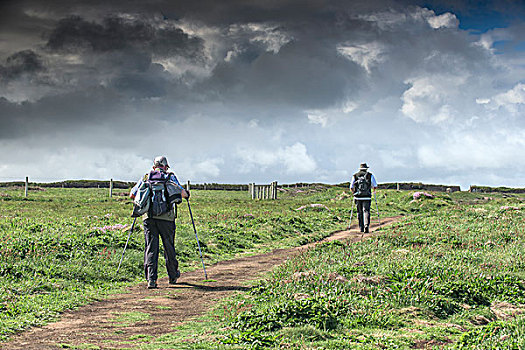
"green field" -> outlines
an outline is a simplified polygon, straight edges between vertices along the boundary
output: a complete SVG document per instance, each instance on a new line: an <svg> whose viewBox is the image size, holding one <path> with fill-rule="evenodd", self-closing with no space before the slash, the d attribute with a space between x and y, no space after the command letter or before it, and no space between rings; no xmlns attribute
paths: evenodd
<svg viewBox="0 0 525 350"><path fill-rule="evenodd" d="M197 332L204 322L208 334L188 348L256 348L355 349L437 347L495 349L525 347L525 328L521 314L525 309L525 278L523 266L525 224L524 217L525 204L519 196L463 193L433 193L434 198L421 197L414 199L414 191L381 190L377 193L382 216L405 216L397 224L380 230L376 237L357 243L338 242L319 245L276 269L265 279L254 284L250 291L222 304L201 322L186 325L177 331L178 336L150 342L151 348L184 348L176 343L185 335ZM140 224L132 236L119 276L114 275L131 225L131 205L126 192L117 193L111 200L104 189L33 189L25 199L21 188L0 188L0 336L4 338L31 325L42 324L57 317L59 312L70 309L142 280L143 237ZM191 205L206 264L245 254L252 254L316 241L346 227L350 216L350 198L343 194L344 188L317 186L309 189L292 189L280 193L277 201L250 200L248 192L192 191ZM186 204L179 205L176 247L183 271L200 267L200 259ZM325 205L311 208L308 204Z"/></svg>

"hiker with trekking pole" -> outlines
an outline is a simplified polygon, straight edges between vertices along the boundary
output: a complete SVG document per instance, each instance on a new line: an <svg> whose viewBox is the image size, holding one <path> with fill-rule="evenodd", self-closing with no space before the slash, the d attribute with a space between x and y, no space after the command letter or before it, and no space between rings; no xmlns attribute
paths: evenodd
<svg viewBox="0 0 525 350"><path fill-rule="evenodd" d="M354 201L357 208L357 213L359 224L360 232L365 233L369 233L370 219L370 211L372 196L372 191L375 199L375 192L377 188L377 183L373 174L368 171L369 166L365 163L361 163L360 166L359 171L353 175L350 188L353 193L352 210L351 218L353 214ZM376 200L376 207L378 211L378 219L380 224L379 213L377 205L377 198ZM351 221L349 225L350 227Z"/></svg>
<svg viewBox="0 0 525 350"><path fill-rule="evenodd" d="M169 166L166 157L159 156L154 159L153 169L142 177L130 191L130 196L134 201L134 208L132 217L138 217L144 215L143 223L145 239L144 270L148 289L157 288L159 245L159 236L162 241L167 271L169 278L169 284L175 284L180 275L174 244L176 227L175 220L177 216L177 204L181 203L183 198L188 200L190 196L189 192L181 186L177 178L173 172L168 172Z"/></svg>

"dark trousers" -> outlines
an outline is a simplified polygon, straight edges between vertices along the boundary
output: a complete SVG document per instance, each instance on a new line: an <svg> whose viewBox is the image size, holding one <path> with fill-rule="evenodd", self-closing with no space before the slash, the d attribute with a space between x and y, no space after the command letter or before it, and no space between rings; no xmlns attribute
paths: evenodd
<svg viewBox="0 0 525 350"><path fill-rule="evenodd" d="M357 210L359 225L361 232L363 232L365 228L368 228L370 224L370 214L371 200L356 200L357 206Z"/></svg>
<svg viewBox="0 0 525 350"><path fill-rule="evenodd" d="M145 243L144 264L145 276L148 281L156 281L158 277L159 236L162 240L167 271L170 279L177 279L178 263L175 253L174 241L176 226L174 221L147 218L144 222Z"/></svg>

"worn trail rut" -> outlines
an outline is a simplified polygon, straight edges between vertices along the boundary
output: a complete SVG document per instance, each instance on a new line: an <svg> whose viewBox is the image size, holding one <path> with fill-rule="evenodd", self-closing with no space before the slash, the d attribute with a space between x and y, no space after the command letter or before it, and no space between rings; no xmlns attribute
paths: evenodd
<svg viewBox="0 0 525 350"><path fill-rule="evenodd" d="M256 255L220 262L207 268L208 279L216 282L202 282L203 274L202 270L183 273L176 285L168 285L167 278L159 280L159 289L147 290L145 282L129 288L125 293L112 295L103 300L94 302L72 311L63 312L59 321L41 327L35 327L12 337L9 342L0 343L1 349L54 349L63 348L63 344L78 346L89 344L104 349L128 348L133 347L129 342L131 336L140 334L159 335L173 332L173 326L179 325L205 313L219 300L239 291L247 290L246 282L256 279L295 254L316 244L312 243L301 247L276 250L266 254ZM353 241L357 241L371 235L380 225L372 225L371 232L363 235L355 229L336 232L322 241L328 241L349 239ZM125 327L117 327L115 319L119 314L138 312L151 315L148 319L139 321ZM381 226L388 225L397 220L397 218L383 218Z"/></svg>

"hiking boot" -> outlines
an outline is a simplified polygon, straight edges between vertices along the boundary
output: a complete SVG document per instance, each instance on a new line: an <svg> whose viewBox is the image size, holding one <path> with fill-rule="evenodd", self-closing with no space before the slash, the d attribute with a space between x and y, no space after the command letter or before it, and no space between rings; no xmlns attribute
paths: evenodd
<svg viewBox="0 0 525 350"><path fill-rule="evenodd" d="M180 276L181 275L179 270L176 271L176 276L174 278L170 278L169 280L169 284L172 285L176 284L177 280Z"/></svg>
<svg viewBox="0 0 525 350"><path fill-rule="evenodd" d="M369 228L367 225L364 230L364 233L369 233Z"/></svg>
<svg viewBox="0 0 525 350"><path fill-rule="evenodd" d="M152 281L148 281L148 285L147 288L149 289L153 289L157 288L157 284L156 281L150 280Z"/></svg>

